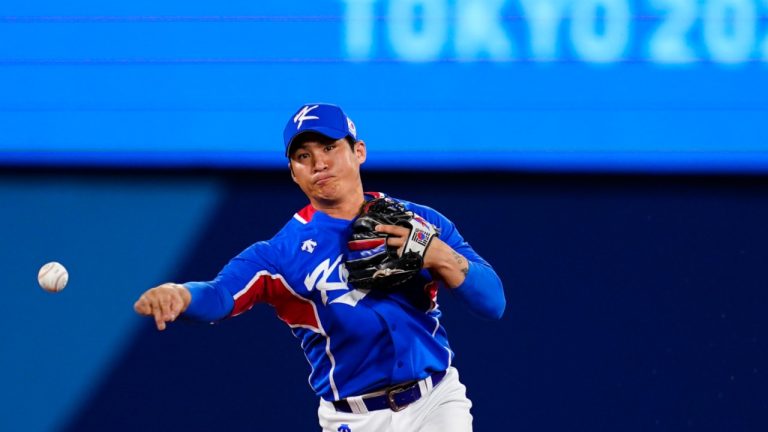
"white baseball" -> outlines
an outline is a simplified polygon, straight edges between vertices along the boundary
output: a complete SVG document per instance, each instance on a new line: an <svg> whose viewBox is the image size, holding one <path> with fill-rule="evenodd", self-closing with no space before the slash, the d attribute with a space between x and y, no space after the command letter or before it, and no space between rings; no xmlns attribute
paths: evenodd
<svg viewBox="0 0 768 432"><path fill-rule="evenodd" d="M63 265L57 262L49 262L41 267L38 273L38 280L39 284L45 291L54 293L63 290L68 282L69 276L68 272Z"/></svg>

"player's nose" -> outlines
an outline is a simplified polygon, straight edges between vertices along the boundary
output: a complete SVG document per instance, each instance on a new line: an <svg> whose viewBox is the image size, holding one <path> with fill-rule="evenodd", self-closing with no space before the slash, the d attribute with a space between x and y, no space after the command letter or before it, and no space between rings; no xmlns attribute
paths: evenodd
<svg viewBox="0 0 768 432"><path fill-rule="evenodd" d="M328 156L327 156L323 154L320 154L315 157L313 161L314 163L314 170L317 171L321 171L325 170L329 167L329 163Z"/></svg>

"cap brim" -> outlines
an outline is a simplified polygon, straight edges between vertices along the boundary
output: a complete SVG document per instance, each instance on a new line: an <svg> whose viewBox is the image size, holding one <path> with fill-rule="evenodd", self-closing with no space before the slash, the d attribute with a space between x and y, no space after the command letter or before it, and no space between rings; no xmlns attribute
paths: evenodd
<svg viewBox="0 0 768 432"><path fill-rule="evenodd" d="M286 156L290 155L290 150L294 143L297 138L307 133L317 133L332 139L337 140L344 138L349 134L345 131L341 131L337 129L321 127L317 127L315 128L309 128L305 129L298 133L293 136L286 147Z"/></svg>

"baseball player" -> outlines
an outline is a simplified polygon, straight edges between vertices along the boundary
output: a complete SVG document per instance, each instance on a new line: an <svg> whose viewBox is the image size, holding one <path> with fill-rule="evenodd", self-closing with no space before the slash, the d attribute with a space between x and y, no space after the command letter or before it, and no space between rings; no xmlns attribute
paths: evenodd
<svg viewBox="0 0 768 432"><path fill-rule="evenodd" d="M284 148L292 178L309 199L309 205L298 211L272 239L253 244L231 260L212 281L162 284L145 292L133 306L140 315L153 316L159 331L181 314L190 319L212 322L239 315L258 303L269 303L298 339L311 366L310 385L319 398L318 416L322 429L329 432L402 431L447 432L472 430L471 404L455 368L451 366L453 357L436 299L438 290L450 290L474 313L490 319L500 319L506 305L501 282L491 266L476 253L447 218L429 207L363 191L359 168L366 161L366 144L357 138L356 126L339 107L328 104L303 105L289 120L284 131Z"/></svg>

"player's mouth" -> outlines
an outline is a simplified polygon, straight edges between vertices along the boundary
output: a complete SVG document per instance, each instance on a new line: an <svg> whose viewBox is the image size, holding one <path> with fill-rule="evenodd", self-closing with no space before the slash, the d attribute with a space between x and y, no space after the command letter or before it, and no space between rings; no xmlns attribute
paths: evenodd
<svg viewBox="0 0 768 432"><path fill-rule="evenodd" d="M328 183L334 179L335 177L331 175L325 175L319 177L315 180L315 184L319 186L322 186Z"/></svg>

